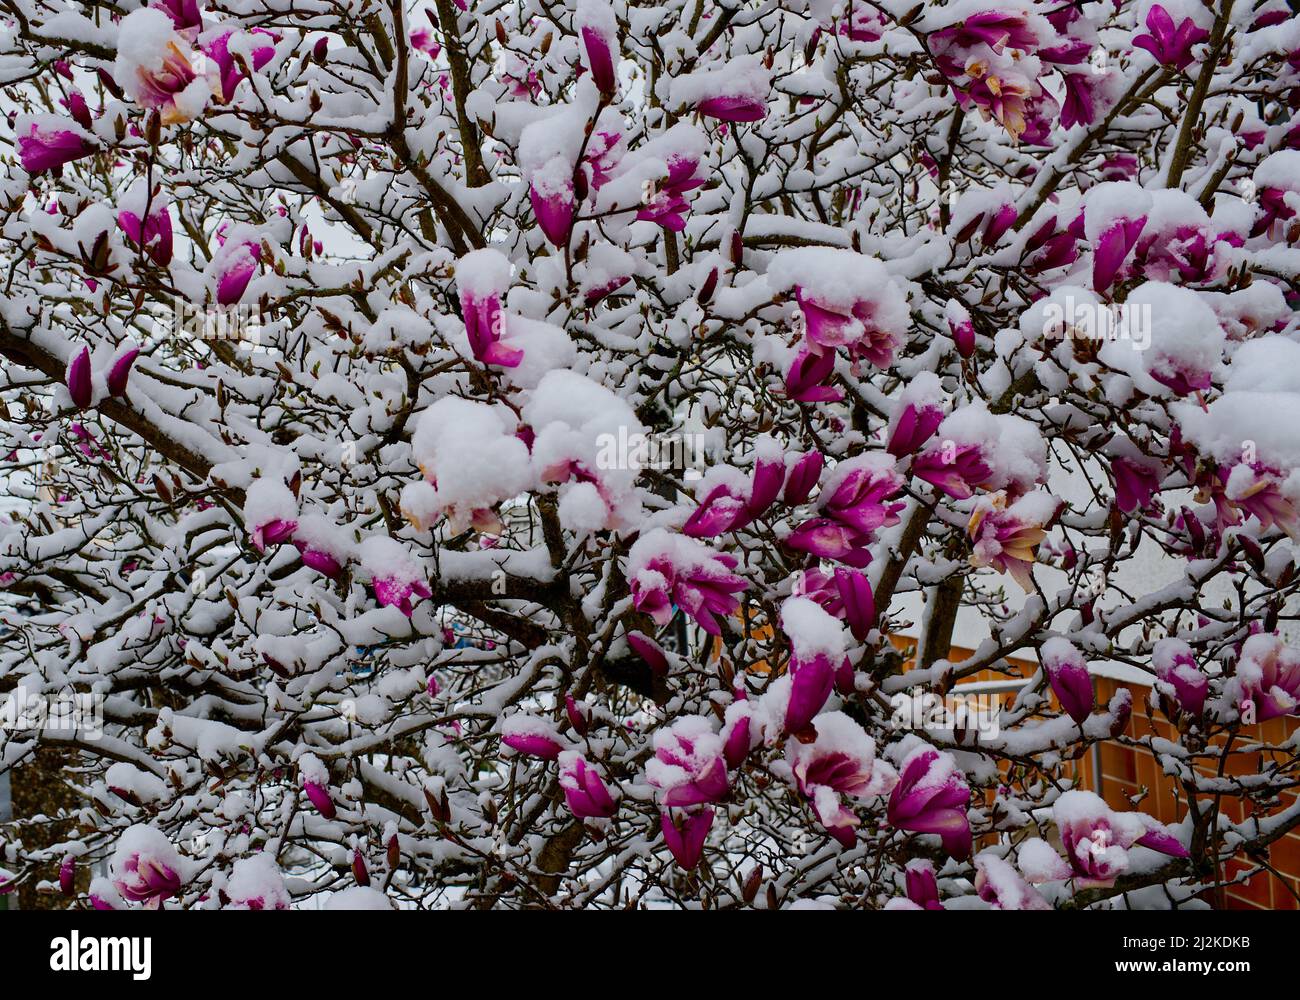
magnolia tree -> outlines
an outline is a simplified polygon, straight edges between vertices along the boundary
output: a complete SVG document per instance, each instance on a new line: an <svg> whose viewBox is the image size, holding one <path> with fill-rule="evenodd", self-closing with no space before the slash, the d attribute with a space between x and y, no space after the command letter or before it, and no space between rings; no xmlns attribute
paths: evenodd
<svg viewBox="0 0 1300 1000"><path fill-rule="evenodd" d="M66 838L39 837L50 817L18 817L2 830L0 892L25 885L95 908L822 906L909 909L1182 906L1268 866L1269 846L1299 824L1300 748L1258 725L1300 712L1300 649L1289 645L1300 496L1300 22L1281 0L953 0L583 0L3 1L0 70L8 119L2 205L0 625L1 769L53 747L79 797ZM1175 825L1087 790L1077 763L1105 742L1151 753L1179 791ZM1144 675L1165 738L1132 728L1129 689L1099 704L1089 668L1105 663ZM948 701L964 680L1021 678L1017 691L980 719L908 709Z"/></svg>

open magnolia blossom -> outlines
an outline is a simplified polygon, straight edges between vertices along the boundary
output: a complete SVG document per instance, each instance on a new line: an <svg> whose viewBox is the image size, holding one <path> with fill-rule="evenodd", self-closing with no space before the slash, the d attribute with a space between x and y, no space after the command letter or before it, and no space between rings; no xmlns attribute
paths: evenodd
<svg viewBox="0 0 1300 1000"><path fill-rule="evenodd" d="M1300 21L1283 0L988 1L402 0L360 6L190 0L10 0L2 34L8 111L0 216L6 283L0 310L0 707L70 701L74 716L3 715L0 772L67 782L52 816L0 815L0 892L103 909L850 907L897 910L1205 907L1283 863L1273 846L1300 834L1300 632ZM1098 781L1097 766L1121 754L1150 760L1158 788Z"/></svg>

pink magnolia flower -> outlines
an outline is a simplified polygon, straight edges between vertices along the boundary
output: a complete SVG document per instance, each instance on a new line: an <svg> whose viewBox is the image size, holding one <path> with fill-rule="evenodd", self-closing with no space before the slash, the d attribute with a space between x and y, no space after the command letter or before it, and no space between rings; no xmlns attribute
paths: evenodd
<svg viewBox="0 0 1300 1000"><path fill-rule="evenodd" d="M538 224L547 239L556 247L562 248L567 245L573 226L576 210L576 200L572 176L561 176L552 169L544 173L540 171L535 174L530 184L529 197Z"/></svg>
<svg viewBox="0 0 1300 1000"><path fill-rule="evenodd" d="M1279 636L1260 633L1245 639L1238 657L1235 673L1227 688L1230 699L1238 708L1244 723L1262 723L1278 717L1300 714L1300 650L1287 646Z"/></svg>
<svg viewBox="0 0 1300 1000"><path fill-rule="evenodd" d="M1125 260L1133 249L1147 221L1146 215L1133 218L1120 218L1111 223L1099 236L1093 255L1093 286L1096 291L1103 292L1110 287L1118 275Z"/></svg>
<svg viewBox="0 0 1300 1000"><path fill-rule="evenodd" d="M996 54L1000 54L1007 48L1029 51L1036 49L1039 44L1038 36L1023 13L992 9L970 15L959 23L932 32L929 36L929 44L933 50L971 49L981 44L986 46Z"/></svg>
<svg viewBox="0 0 1300 1000"><path fill-rule="evenodd" d="M1078 724L1082 725L1092 712L1095 702L1095 696L1087 664L1077 649L1067 639L1055 637L1044 642L1039 652L1040 661L1048 677L1051 689L1056 695L1064 711Z"/></svg>
<svg viewBox="0 0 1300 1000"><path fill-rule="evenodd" d="M721 630L715 615L732 615L739 607L738 593L746 589L748 583L731 572L737 563L733 557L716 553L694 539L671 535L663 529L656 529L640 537L629 552L629 574L635 609L649 613L658 625L666 625L672 617L674 603L711 635L721 635Z"/></svg>
<svg viewBox="0 0 1300 1000"><path fill-rule="evenodd" d="M916 458L911 469L912 474L929 483L955 499L966 499L973 495L975 489L987 481L993 472L992 467L985 458L984 450L979 444L966 443L955 446L934 445Z"/></svg>
<svg viewBox="0 0 1300 1000"><path fill-rule="evenodd" d="M578 753L570 750L559 754L559 781L570 811L579 819L612 817L618 808L599 772Z"/></svg>
<svg viewBox="0 0 1300 1000"><path fill-rule="evenodd" d="M1209 38L1209 33L1196 25L1190 17L1182 19L1176 26L1169 12L1160 4L1154 4L1147 14L1146 25L1150 33L1134 37L1134 45L1151 53L1160 64L1184 70L1193 62L1192 47Z"/></svg>
<svg viewBox="0 0 1300 1000"><path fill-rule="evenodd" d="M954 859L963 860L970 856L972 836L967 814L970 800L970 789L952 757L923 744L910 752L901 765L901 775L890 796L887 813L890 824L898 829L939 836L945 851Z"/></svg>
<svg viewBox="0 0 1300 1000"><path fill-rule="evenodd" d="M90 407L93 401L92 367L88 346L75 355L67 368L65 382L73 404L81 411Z"/></svg>
<svg viewBox="0 0 1300 1000"><path fill-rule="evenodd" d="M786 479L782 495L783 502L790 506L797 506L805 502L819 481L824 461L822 454L815 450L799 456L792 464Z"/></svg>
<svg viewBox="0 0 1300 1000"><path fill-rule="evenodd" d="M1052 908L1043 897L1019 875L1011 865L992 851L985 851L975 857L974 862L976 869L975 888L979 897L989 903L993 909L1012 910L1046 911Z"/></svg>
<svg viewBox="0 0 1300 1000"><path fill-rule="evenodd" d="M521 713L508 717L502 724L501 743L523 755L545 760L556 760L567 748L567 744L550 722L535 716Z"/></svg>
<svg viewBox="0 0 1300 1000"><path fill-rule="evenodd" d="M704 184L706 179L698 174L699 158L689 154L670 155L667 160L668 175L658 183L655 193L642 209L638 211L636 218L641 221L651 221L673 232L684 231L689 207L685 193Z"/></svg>
<svg viewBox="0 0 1300 1000"><path fill-rule="evenodd" d="M907 899L923 910L942 910L934 868L931 862L923 859L913 859L907 863L904 874Z"/></svg>
<svg viewBox="0 0 1300 1000"><path fill-rule="evenodd" d="M785 377L785 393L790 399L800 402L835 402L844 398L843 390L824 384L834 372L835 355L829 351L819 353L808 349L800 349Z"/></svg>
<svg viewBox="0 0 1300 1000"><path fill-rule="evenodd" d="M168 15L177 31L182 33L191 32L202 27L203 20L199 5L199 0L155 0L149 5L161 10Z"/></svg>
<svg viewBox="0 0 1300 1000"><path fill-rule="evenodd" d="M408 618L412 615L415 602L433 596L422 572L399 542L387 536L375 535L362 542L359 551L359 558L363 568L369 573L375 597L380 606L394 606Z"/></svg>
<svg viewBox="0 0 1300 1000"><path fill-rule="evenodd" d="M874 596L869 579L864 573L838 566L831 575L818 569L803 571L794 592L813 600L831 615L846 622L855 638L862 642L875 624L876 612Z"/></svg>
<svg viewBox="0 0 1300 1000"><path fill-rule="evenodd" d="M303 784L303 790L309 800L323 818L330 820L336 817L336 808L327 787L312 780L305 780Z"/></svg>
<svg viewBox="0 0 1300 1000"><path fill-rule="evenodd" d="M1111 461L1111 469L1115 482L1117 507L1124 513L1148 509L1153 496L1160 487L1162 472L1158 465L1124 457L1117 457Z"/></svg>
<svg viewBox="0 0 1300 1000"><path fill-rule="evenodd" d="M684 871L691 871L700 863L705 843L714 818L714 810L709 807L693 811L666 810L661 813L661 827L665 841L677 864Z"/></svg>
<svg viewBox="0 0 1300 1000"><path fill-rule="evenodd" d="M177 895L183 882L182 875L184 868L174 848L164 835L154 827L136 824L122 834L110 863L114 885L124 898L152 909L158 909L165 899Z"/></svg>
<svg viewBox="0 0 1300 1000"><path fill-rule="evenodd" d="M875 757L875 741L850 717L839 712L828 712L816 718L816 739L808 744L792 738L786 744L786 757L799 792L808 799L821 826L844 847L851 847L855 840L855 829L862 821L845 803L844 798L861 801L889 792L897 780L897 774L889 764Z"/></svg>
<svg viewBox="0 0 1300 1000"><path fill-rule="evenodd" d="M134 10L119 23L119 43L114 75L121 89L142 107L159 111L163 125L186 123L201 114L212 94L212 83L194 70L198 59L185 38L174 29L170 14L148 7Z"/></svg>
<svg viewBox="0 0 1300 1000"><path fill-rule="evenodd" d="M876 321L877 303L867 300L860 300L844 311L818 301L801 287L795 287L795 295L804 317L806 338L814 350L848 347L854 355L862 357L878 367L885 368L892 363L895 350L901 345L901 337L891 322L883 324Z"/></svg>
<svg viewBox="0 0 1300 1000"><path fill-rule="evenodd" d="M1053 816L1067 861L1074 875L1076 886L1107 886L1129 868L1128 849L1136 844L1173 857L1188 857L1188 851L1168 830L1151 818L1137 813L1114 813L1099 796L1089 791L1071 790L1062 794L1053 805Z"/></svg>
<svg viewBox="0 0 1300 1000"><path fill-rule="evenodd" d="M437 43L433 33L429 28L419 27L411 31L409 38L411 46L417 50L426 54L432 59L436 59L441 51L441 46Z"/></svg>
<svg viewBox="0 0 1300 1000"><path fill-rule="evenodd" d="M684 534L697 538L715 537L727 531L738 530L766 512L780 493L785 479L785 466L780 447L774 441L765 438L756 457L751 481L747 489L742 489L731 483L724 482L712 488L682 528Z"/></svg>
<svg viewBox="0 0 1300 1000"><path fill-rule="evenodd" d="M1042 491L1027 494L1007 507L1005 492L999 492L978 502L968 525L968 534L972 542L971 564L976 567L991 567L999 572L1008 572L1027 593L1033 589L1032 570L1036 557L1036 548L1046 536L1045 526L1053 520L1061 504L1058 499Z"/></svg>
<svg viewBox="0 0 1300 1000"><path fill-rule="evenodd" d="M613 11L606 3L589 1L579 4L575 18L575 24L582 42L593 81L602 95L612 96L616 91L617 25Z"/></svg>
<svg viewBox="0 0 1300 1000"><path fill-rule="evenodd" d="M42 116L29 124L25 135L20 130L17 140L19 158L24 170L34 175L57 169L65 164L90 155L97 149L85 133L70 122L65 126L60 126L60 119L50 116Z"/></svg>
<svg viewBox="0 0 1300 1000"><path fill-rule="evenodd" d="M1194 717L1201 717L1209 690L1209 678L1200 668L1190 647L1184 641L1173 638L1166 638L1157 641L1152 654L1152 664L1158 679L1157 690L1168 698L1182 711Z"/></svg>
<svg viewBox="0 0 1300 1000"><path fill-rule="evenodd" d="M646 764L646 779L659 790L661 802L666 807L688 807L720 801L730 791L722 739L713 729L711 721L703 716L681 716L669 727L658 729L653 740L656 755Z"/></svg>
<svg viewBox="0 0 1300 1000"><path fill-rule="evenodd" d="M251 543L259 553L265 552L267 545L274 546L291 540L298 523L298 502L290 489L277 477L263 477L256 480L247 490L244 511L244 522L249 534Z"/></svg>
<svg viewBox="0 0 1300 1000"><path fill-rule="evenodd" d="M69 898L75 894L76 860L74 855L68 854L62 860L59 870L59 884L61 893Z"/></svg>
<svg viewBox="0 0 1300 1000"><path fill-rule="evenodd" d="M129 240L142 249L161 267L167 267L173 257L173 231L169 206L165 197L157 196L151 199L137 196L134 190L127 198L132 203L130 208L123 207L118 213L118 222L123 232ZM147 204L147 215L142 219Z"/></svg>
<svg viewBox="0 0 1300 1000"><path fill-rule="evenodd" d="M457 283L461 309L472 353L480 363L510 368L518 367L523 358L523 351L509 347L501 341L507 327L506 315L501 305L501 299L510 284L510 263L504 255L490 247L465 254L457 264Z"/></svg>
<svg viewBox="0 0 1300 1000"><path fill-rule="evenodd" d="M729 769L734 769L740 766L760 739L761 735L753 717L753 709L748 701L743 699L743 690L740 697L727 708L721 735L723 742L723 756Z"/></svg>
<svg viewBox="0 0 1300 1000"><path fill-rule="evenodd" d="M650 668L652 672L658 676L667 676L670 670L670 665L666 654L661 646L654 640L637 631L627 632L626 638L629 646Z"/></svg>
<svg viewBox="0 0 1300 1000"><path fill-rule="evenodd" d="M753 95L742 94L718 96L704 100L697 104L695 110L701 115L726 122L740 123L760 121L766 117L768 112L766 99Z"/></svg>
<svg viewBox="0 0 1300 1000"><path fill-rule="evenodd" d="M974 353L976 343L975 339L976 333L973 322L968 310L954 299L949 299L945 311L945 317L953 340L961 357L968 358ZM1015 207L1010 205L1011 221L1014 222L1015 214ZM985 243L996 242L986 238Z"/></svg>
<svg viewBox="0 0 1300 1000"><path fill-rule="evenodd" d="M261 259L261 243L255 239L237 242L229 242L219 251L216 262L217 274L216 299L220 305L233 305L241 300L257 269Z"/></svg>
<svg viewBox="0 0 1300 1000"><path fill-rule="evenodd" d="M1234 508L1256 518L1264 529L1278 528L1294 539L1300 536L1300 512L1284 492L1285 474L1260 463L1248 463L1240 462L1227 471L1219 468L1218 475L1224 483L1222 493L1224 500Z"/></svg>
<svg viewBox="0 0 1300 1000"><path fill-rule="evenodd" d="M204 44L204 50L217 66L218 72L216 95L221 102L228 102L233 99L236 88L245 75L240 63L228 48L235 32L229 30ZM264 29L256 28L248 32L248 36L257 36L258 43L251 47L251 67L253 71L261 70L275 55L275 35Z"/></svg>
<svg viewBox="0 0 1300 1000"><path fill-rule="evenodd" d="M330 520L319 515L308 515L298 519L292 540L299 553L303 564L329 578L334 579L340 576L352 553L350 542Z"/></svg>
<svg viewBox="0 0 1300 1000"><path fill-rule="evenodd" d="M894 468L894 458L876 453L870 453L839 463L831 473L821 491L818 506L827 516L844 523L863 533L868 533L899 523L898 512L905 507L905 501L890 502L901 493L906 481Z"/></svg>

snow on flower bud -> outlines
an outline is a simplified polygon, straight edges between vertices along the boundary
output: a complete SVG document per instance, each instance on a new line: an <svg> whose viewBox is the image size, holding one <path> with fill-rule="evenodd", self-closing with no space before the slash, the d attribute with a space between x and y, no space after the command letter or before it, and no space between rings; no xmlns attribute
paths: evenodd
<svg viewBox="0 0 1300 1000"><path fill-rule="evenodd" d="M523 713L518 713L507 718L501 725L501 743L521 754L544 760L553 760L558 758L567 745L551 723L544 719Z"/></svg>
<svg viewBox="0 0 1300 1000"><path fill-rule="evenodd" d="M739 608L739 601L735 594L747 588L747 582L731 572L735 565L734 557L717 554L698 541L684 536L672 535L662 528L641 535L628 554L628 575L636 609L647 613L661 626L671 621L674 603L711 635L722 634L715 615L731 616Z"/></svg>
<svg viewBox="0 0 1300 1000"><path fill-rule="evenodd" d="M1192 49L1195 45L1208 39L1209 32L1198 26L1192 17L1184 17L1176 25L1172 16L1164 6L1158 3L1152 5L1147 14L1145 23L1149 33L1136 36L1133 40L1134 45L1147 51L1162 65L1171 66L1180 71L1187 69L1193 61Z"/></svg>
<svg viewBox="0 0 1300 1000"><path fill-rule="evenodd" d="M629 646L650 668L653 673L658 676L667 676L671 667L666 654L660 645L651 638L638 631L627 632L626 638Z"/></svg>
<svg viewBox="0 0 1300 1000"><path fill-rule="evenodd" d="M977 487L992 490L1004 489L1017 496L1028 491L1046 476L1046 444L1036 426L1022 418L1007 414L992 414L981 400L959 408L945 418L936 432L937 440L914 460L911 472L955 499L968 499Z"/></svg>
<svg viewBox="0 0 1300 1000"><path fill-rule="evenodd" d="M836 671L847 655L842 624L814 601L806 597L791 597L784 602L781 611L781 626L790 643L792 651L788 669L792 680L783 726L787 733L798 733L805 729L824 706L831 693Z"/></svg>
<svg viewBox="0 0 1300 1000"><path fill-rule="evenodd" d="M69 91L66 105L71 116L83 129L91 129L93 125L93 118L88 104L83 94L75 88Z"/></svg>
<svg viewBox="0 0 1300 1000"><path fill-rule="evenodd" d="M135 10L122 19L118 27L118 48L113 77L127 96L143 107L159 111L164 126L187 122L201 115L213 93L213 82L195 71L196 55L176 30L168 13L148 7Z"/></svg>
<svg viewBox="0 0 1300 1000"><path fill-rule="evenodd" d="M699 864L714 816L714 810L709 807L695 811L666 810L661 813L661 827L665 842L679 867L684 871L692 871Z"/></svg>
<svg viewBox="0 0 1300 1000"><path fill-rule="evenodd" d="M758 56L742 56L710 68L675 77L670 84L670 102L677 106L692 106L702 116L730 123L756 122L766 117L768 112L767 102L771 89L771 75Z"/></svg>
<svg viewBox="0 0 1300 1000"><path fill-rule="evenodd" d="M971 853L972 837L967 813L970 801L970 788L950 754L942 753L927 745L919 744L902 761L900 777L890 796L887 812L889 823L899 829L939 836L944 850L955 860L965 860Z"/></svg>
<svg viewBox="0 0 1300 1000"><path fill-rule="evenodd" d="M354 879L358 886L368 887L370 883L368 868L363 855L359 847L353 849L352 856L351 867Z"/></svg>
<svg viewBox="0 0 1300 1000"><path fill-rule="evenodd" d="M233 305L241 300L258 268L262 253L260 241L250 240L228 240L214 256L211 266L216 279L216 299L219 305Z"/></svg>
<svg viewBox="0 0 1300 1000"><path fill-rule="evenodd" d="M816 740L806 743L791 738L786 745L786 759L799 792L809 800L819 824L844 847L851 847L855 840L855 829L862 821L844 802L844 798L861 801L890 792L898 776L889 764L875 757L875 742L854 720L840 712L828 712L816 717Z"/></svg>
<svg viewBox="0 0 1300 1000"><path fill-rule="evenodd" d="M723 755L729 769L734 769L740 766L760 739L760 734L753 718L753 709L748 701L741 699L734 702L726 708L722 731L723 745Z"/></svg>
<svg viewBox="0 0 1300 1000"><path fill-rule="evenodd" d="M945 398L938 377L932 372L922 372L913 378L899 395L898 404L888 426L886 450L897 458L903 458L916 452L932 437L944 418Z"/></svg>
<svg viewBox="0 0 1300 1000"><path fill-rule="evenodd" d="M456 264L456 277L461 309L471 349L476 359L484 364L494 364L509 368L518 367L524 353L501 342L507 331L507 319L500 300L510 286L511 266L509 260L497 250L486 248L465 255Z"/></svg>
<svg viewBox="0 0 1300 1000"><path fill-rule="evenodd" d="M109 911L125 908L125 902L111 880L102 876L93 879L90 886L89 897L92 909L99 911ZM2 875L0 877L0 895L4 892Z"/></svg>
<svg viewBox="0 0 1300 1000"><path fill-rule="evenodd" d="M722 739L714 730L710 720L702 716L681 716L671 726L656 730L653 740L655 756L647 762L645 772L647 781L659 790L660 802L666 807L688 807L720 801L730 791Z"/></svg>
<svg viewBox="0 0 1300 1000"><path fill-rule="evenodd" d="M559 754L559 782L570 810L579 819L612 817L617 810L617 805L600 774L581 754L570 750Z"/></svg>
<svg viewBox="0 0 1300 1000"><path fill-rule="evenodd" d="M566 693L564 700L566 716L575 732L584 737L589 732L591 716L591 709L589 705L575 701L571 694Z"/></svg>
<svg viewBox="0 0 1300 1000"><path fill-rule="evenodd" d="M152 909L160 908L165 899L178 895L188 870L168 839L156 828L146 825L134 825L122 833L110 862L110 870L114 885L124 898Z"/></svg>
<svg viewBox="0 0 1300 1000"><path fill-rule="evenodd" d="M297 526L299 513L297 498L279 477L263 477L254 481L247 490L243 514L245 526L249 533L251 543L258 552L265 552L267 546L274 546L290 541Z"/></svg>
<svg viewBox="0 0 1300 1000"><path fill-rule="evenodd" d="M909 312L904 294L878 259L849 250L820 247L806 247L779 252L768 266L768 283L774 293L793 290L804 320L804 335L810 349L817 352L845 348L851 356L863 358L879 368L889 367L896 351L905 343L909 322Z"/></svg>
<svg viewBox="0 0 1300 1000"><path fill-rule="evenodd" d="M1048 677L1050 686L1066 714L1080 725L1090 716L1095 703L1095 697L1087 663L1073 644L1061 637L1054 637L1044 642L1039 652L1040 661Z"/></svg>
<svg viewBox="0 0 1300 1000"><path fill-rule="evenodd" d="M1127 849L1137 845L1174 857L1188 857L1187 849L1168 830L1152 818L1139 813L1114 813L1097 794L1084 790L1071 790L1062 794L1053 805L1052 812L1066 858L1078 887L1110 885L1131 866Z"/></svg>
<svg viewBox="0 0 1300 1000"><path fill-rule="evenodd" d="M1300 650L1285 644L1279 636L1270 634L1255 634L1246 639L1238 657L1234 675L1225 688L1228 703L1236 707L1246 724L1261 723L1284 716L1300 714Z"/></svg>
<svg viewBox="0 0 1300 1000"><path fill-rule="evenodd" d="M323 516L313 514L299 518L292 537L293 543L298 550L304 565L331 579L335 579L341 575L344 567L353 556L355 547L348 533Z"/></svg>
<svg viewBox="0 0 1300 1000"><path fill-rule="evenodd" d="M1157 642L1152 653L1152 666L1158 678L1156 689L1170 699L1181 710L1198 719L1202 713L1209 690L1209 677L1200 669L1190 646L1181 640L1173 638L1165 638Z"/></svg>
<svg viewBox="0 0 1300 1000"><path fill-rule="evenodd" d="M976 344L975 339L976 333L973 322L969 313L956 299L949 299L945 309L945 317L949 330L960 356L968 359L974 352Z"/></svg>
<svg viewBox="0 0 1300 1000"><path fill-rule="evenodd" d="M574 27L578 30L587 59L587 63L597 88L603 95L612 96L616 91L617 24L612 7L600 0L579 0L574 17Z"/></svg>
<svg viewBox="0 0 1300 1000"><path fill-rule="evenodd" d="M1117 181L1098 184L1087 192L1084 204L1084 237L1093 246L1093 289L1103 294L1115 281L1144 228L1153 203L1152 195L1135 182Z"/></svg>
<svg viewBox="0 0 1300 1000"><path fill-rule="evenodd" d="M1051 909L1050 904L1019 875L1009 863L990 850L977 855L974 860L976 869L975 888L979 897L989 903L992 908L998 910L1013 910L1046 911Z"/></svg>
<svg viewBox="0 0 1300 1000"><path fill-rule="evenodd" d="M291 898L284 881L284 877L271 853L264 851L235 861L224 892L229 901L228 908L234 910L259 911L284 911L290 908Z"/></svg>
<svg viewBox="0 0 1300 1000"><path fill-rule="evenodd" d="M107 387L110 395L120 397L125 396L126 388L132 366L140 352L139 348L132 346L117 356L110 368L106 378Z"/></svg>
<svg viewBox="0 0 1300 1000"><path fill-rule="evenodd" d="M358 559L364 571L369 575L376 600L380 606L393 606L408 618L412 615L415 602L432 596L432 592L424 578L423 572L402 544L387 536L375 535L363 540L358 551Z"/></svg>
<svg viewBox="0 0 1300 1000"><path fill-rule="evenodd" d="M1054 519L1062 504L1056 497L1044 491L1031 492L1008 506L1005 493L1000 492L978 500L968 526L968 534L972 542L971 565L977 567L990 567L1000 572L1008 572L1027 593L1033 589L1032 568L1035 562L1037 545L1046 537L1045 527Z"/></svg>
<svg viewBox="0 0 1300 1000"><path fill-rule="evenodd" d="M62 859L59 870L59 885L61 893L69 898L75 894L76 858L69 854Z"/></svg>
<svg viewBox="0 0 1300 1000"><path fill-rule="evenodd" d="M462 531L475 522L476 516L527 489L531 482L528 447L517 437L518 420L508 408L446 395L432 403L421 414L411 441L412 455L426 482L409 484L403 491L400 503L402 512L418 530L427 530L445 513L454 532Z"/></svg>
<svg viewBox="0 0 1300 1000"><path fill-rule="evenodd" d="M34 175L50 171L94 153L97 148L88 132L71 120L52 115L22 116L16 120L15 127L20 164L27 173Z"/></svg>
<svg viewBox="0 0 1300 1000"><path fill-rule="evenodd" d="M907 899L923 910L942 910L933 863L923 859L913 859L907 863L904 873Z"/></svg>
<svg viewBox="0 0 1300 1000"><path fill-rule="evenodd" d="M80 410L85 410L91 406L93 399L92 368L89 348L85 347L73 357L67 368L65 382L72 402Z"/></svg>

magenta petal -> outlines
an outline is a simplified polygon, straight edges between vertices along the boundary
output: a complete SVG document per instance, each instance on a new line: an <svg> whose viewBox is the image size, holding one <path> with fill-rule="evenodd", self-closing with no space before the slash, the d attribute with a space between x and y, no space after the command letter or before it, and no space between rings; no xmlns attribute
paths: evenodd
<svg viewBox="0 0 1300 1000"><path fill-rule="evenodd" d="M784 490L783 501L790 506L796 506L805 502L819 480L824 460L820 451L812 451L803 455L795 464L791 471Z"/></svg>
<svg viewBox="0 0 1300 1000"><path fill-rule="evenodd" d="M692 871L701 860L704 845L713 821L714 813L712 809L705 809L699 812L685 816L679 826L667 810L661 814L661 827L666 844L680 868L685 871Z"/></svg>
<svg viewBox="0 0 1300 1000"><path fill-rule="evenodd" d="M668 676L670 665L666 655L660 645L652 639L639 632L634 631L628 633L626 637L628 644L637 655L649 665L653 673L659 676Z"/></svg>
<svg viewBox="0 0 1300 1000"><path fill-rule="evenodd" d="M124 396L128 379L133 363L140 352L138 348L131 348L116 359L111 367L107 376L107 385L110 395L117 396Z"/></svg>
<svg viewBox="0 0 1300 1000"><path fill-rule="evenodd" d="M808 660L791 662L792 684L783 727L788 734L802 731L822 709L830 695L835 680L835 669L828 657L822 653Z"/></svg>
<svg viewBox="0 0 1300 1000"><path fill-rule="evenodd" d="M73 403L80 410L86 410L91 404L93 397L91 374L91 360L88 346L75 356L68 367L66 375L66 384Z"/></svg>

